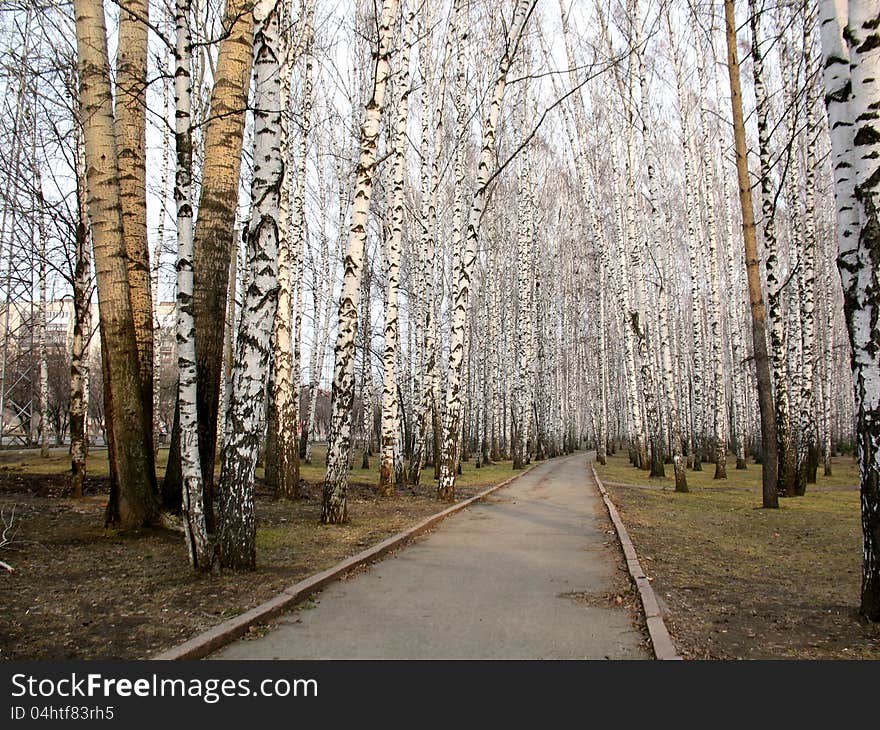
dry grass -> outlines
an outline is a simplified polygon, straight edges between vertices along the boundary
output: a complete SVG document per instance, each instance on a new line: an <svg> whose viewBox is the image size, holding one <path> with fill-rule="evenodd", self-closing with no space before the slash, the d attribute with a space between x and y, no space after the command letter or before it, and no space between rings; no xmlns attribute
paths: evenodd
<svg viewBox="0 0 880 730"><path fill-rule="evenodd" d="M13 545L2 554L16 569L16 575L0 574L0 614L5 618L0 638L0 659L143 658L184 640L279 593L286 586L357 553L447 506L435 500L432 473L426 472L423 486L402 488L393 499L375 496L379 460L373 459L374 470L354 470L349 497L349 523L328 527L319 523L324 450L318 446L313 464L303 466L303 499L282 503L258 492L257 571L250 573L196 576L190 571L182 538L178 533L160 530L125 536L103 528L106 480L94 479L85 498L77 501L60 497L68 464L66 454L54 453L46 460L29 452L15 459L12 452L3 452L6 476L0 496L0 510L16 505L17 530ZM510 461L478 470L468 463L458 481L458 497L463 498L513 475ZM93 449L89 465L94 478L106 473L106 451ZM163 465L168 453L163 450L160 461Z"/></svg>
<svg viewBox="0 0 880 730"><path fill-rule="evenodd" d="M748 467L743 470L736 470L734 458L729 456L727 466L727 480L714 480L715 466L711 463L703 463L702 471L687 470L687 477L689 488L702 489L750 489L759 487L761 478L761 465L748 460ZM672 464L665 465L666 476L662 478L651 478L648 472L633 468L624 454L619 453L608 459L607 465L603 466L598 465L603 481L642 485L660 489L674 489L674 478ZM808 485L807 492L829 488L850 487L857 489L859 482L858 466L852 457L841 456L834 459L832 466L833 475L829 477L824 477L820 466L816 485Z"/></svg>
<svg viewBox="0 0 880 730"><path fill-rule="evenodd" d="M857 469L847 456L834 463L835 475L808 486L806 497L781 500L780 510L761 510L760 467L750 464L746 471L728 470L729 480L713 480L714 466L704 464L704 472L688 472L689 494L675 494L673 479L653 479L630 466L624 456L616 456L597 468L620 510L659 596L668 604L671 629L683 655L694 658L880 658L880 629L862 623L856 614L860 576L861 542Z"/></svg>

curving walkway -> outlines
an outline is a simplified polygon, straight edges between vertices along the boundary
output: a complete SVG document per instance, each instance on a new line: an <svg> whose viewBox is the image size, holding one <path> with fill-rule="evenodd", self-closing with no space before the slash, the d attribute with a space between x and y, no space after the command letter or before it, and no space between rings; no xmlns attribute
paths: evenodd
<svg viewBox="0 0 880 730"><path fill-rule="evenodd" d="M279 618L276 626L260 638L237 641L211 657L221 659L398 659L586 659L650 659L631 610L601 599L616 589L621 561L600 495L591 476L585 452L544 462L482 502L444 521L434 532L367 570L329 587L310 602Z"/></svg>

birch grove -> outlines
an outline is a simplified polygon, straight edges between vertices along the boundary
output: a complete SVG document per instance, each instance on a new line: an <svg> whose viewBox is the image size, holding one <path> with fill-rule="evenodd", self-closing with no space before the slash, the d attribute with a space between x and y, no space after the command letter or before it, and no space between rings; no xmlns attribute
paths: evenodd
<svg viewBox="0 0 880 730"><path fill-rule="evenodd" d="M880 443L876 313L878 48L876 3L865 0L714 0L710 2L471 0L318 3L313 0L134 0L105 8L93 0L75 0L74 8L23 3L18 35L0 28L25 63L5 77L10 110L0 244L0 288L7 298L0 354L0 441L29 440L51 457L50 432L70 450L69 494L77 499L90 489L89 446L107 446L111 485L105 522L122 530L181 525L193 569L256 569L259 499L283 499L285 510L318 499L324 526L356 521L361 496L392 501L410 492L449 503L471 493L476 468L521 469L576 450L594 451L598 464L626 462L683 500L697 500L702 479L749 480L765 509L808 498L852 454L859 464L864 568L860 611L874 621L880 614ZM53 317L67 300L71 311L60 410L52 385ZM33 370L13 363L14 328L31 328ZM33 322L13 323L12 307L32 306Z"/></svg>

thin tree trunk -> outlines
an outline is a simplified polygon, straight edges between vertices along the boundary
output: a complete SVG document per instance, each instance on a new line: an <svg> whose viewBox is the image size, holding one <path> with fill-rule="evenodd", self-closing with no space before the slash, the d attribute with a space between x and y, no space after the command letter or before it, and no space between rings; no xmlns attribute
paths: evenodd
<svg viewBox="0 0 880 730"><path fill-rule="evenodd" d="M184 487L182 493L182 521L191 566L198 571L210 571L213 556L207 533L204 510L202 476L199 460L196 401L197 397L197 379L193 306L193 210L191 202L192 157L191 102L191 79L192 47L189 16L190 10L189 0L177 0L175 8L176 41L175 52L175 143L177 159L175 179L175 191L178 253L177 260L177 314L178 398L180 413L180 451Z"/></svg>
<svg viewBox="0 0 880 730"><path fill-rule="evenodd" d="M739 191L742 216L742 226L752 322L752 334L761 423L762 445L762 500L764 508L778 508L777 477L777 437L766 335L765 311L757 250L757 241L748 166L748 154L744 119L733 0L724 0L727 47L727 62L731 96L731 102Z"/></svg>
<svg viewBox="0 0 880 730"><path fill-rule="evenodd" d="M346 497L349 478L349 460L351 445L351 410L354 394L354 356L358 309L368 220L376 163L377 145L386 89L390 73L390 61L393 30L398 13L399 0L383 0L379 29L373 92L365 111L361 129L361 148L357 170L349 242L345 260L342 292L340 298L339 313L331 403L331 416L326 479L324 484L321 521L326 524L343 523L347 517Z"/></svg>
<svg viewBox="0 0 880 730"><path fill-rule="evenodd" d="M90 233L87 214L85 156L84 146L81 135L77 133L76 153L77 213L73 291L73 310L74 318L71 351L70 384L71 483L70 492L73 498L83 497L83 487L86 474L87 432L88 407L87 403L89 360L89 343L91 335L91 280Z"/></svg>

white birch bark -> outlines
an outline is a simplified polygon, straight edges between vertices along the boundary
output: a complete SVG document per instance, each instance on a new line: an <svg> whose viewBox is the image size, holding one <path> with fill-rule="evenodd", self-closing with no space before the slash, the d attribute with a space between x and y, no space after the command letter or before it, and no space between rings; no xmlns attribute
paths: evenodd
<svg viewBox="0 0 880 730"><path fill-rule="evenodd" d="M303 281L302 253L305 243L306 226L305 215L305 188L312 109L312 20L315 3L307 2L303 19L302 36L304 59L302 80L301 125L297 165L291 170L288 151L290 132L290 89L293 60L290 48L281 65L281 97L282 113L281 146L286 171L280 197L279 262L278 306L275 317L274 395L277 420L278 496L292 500L299 496L299 410L300 388L299 345L300 341Z"/></svg>
<svg viewBox="0 0 880 730"><path fill-rule="evenodd" d="M692 446L689 452L694 470L701 470L701 447L705 432L703 425L704 413L703 402L704 388L702 375L703 371L704 346L700 324L701 307L700 286L702 275L699 257L696 184L690 141L692 133L688 111L688 105L684 83L684 71L679 48L667 13L667 31L669 36L675 73L679 116L682 133L682 140L686 215L687 225L687 248L689 256L691 287L691 319L693 342L692 396L689 400L691 418L690 439Z"/></svg>
<svg viewBox="0 0 880 730"><path fill-rule="evenodd" d="M519 221L516 250L517 292L517 314L516 339L518 368L517 373L517 407L516 422L517 436L513 451L513 469L521 469L528 461L528 435L532 409L531 384L531 371L534 354L532 347L532 320L533 312L531 304L532 272L532 255L531 204L529 192L529 148L521 151L518 179L518 215ZM524 114L520 120L520 127L525 129L527 124ZM526 95L520 107L525 108L528 103Z"/></svg>
<svg viewBox="0 0 880 730"><path fill-rule="evenodd" d="M880 621L880 362L877 357L880 340L877 293L880 289L876 262L880 245L880 71L880 28L876 3L871 0L830 0L821 2L824 79L835 166L835 195L838 213L838 262L844 293L845 315L852 351L851 362L855 395L858 456L860 468L863 541L863 561L860 612L872 621Z"/></svg>
<svg viewBox="0 0 880 730"><path fill-rule="evenodd" d="M702 161L700 186L705 200L706 226L705 246L704 251L710 286L708 314L713 378L713 444L716 469L714 479L726 479L727 430L726 425L727 416L722 353L722 337L720 313L721 297L718 264L718 230L715 212L718 206L714 193L715 189L712 172L710 130L706 112L708 93L707 74L701 40L697 40L697 68L699 79L701 102L699 110L699 126L702 136Z"/></svg>
<svg viewBox="0 0 880 730"><path fill-rule="evenodd" d="M786 336L781 308L781 284L779 278L779 261L776 229L774 196L771 175L770 126L768 103L764 75L763 54L763 44L761 36L761 14L757 9L755 0L750 0L750 13L752 32L753 75L755 88L759 146L763 241L766 252L766 264L771 365L774 379L776 420L779 454L780 490L787 484L791 485L791 480L784 478L791 440L790 435L791 429L788 388L788 380L785 369Z"/></svg>
<svg viewBox="0 0 880 730"><path fill-rule="evenodd" d="M468 217L464 250L459 270L455 272L457 284L450 328L450 345L441 473L438 485L438 498L452 502L455 497L457 442L461 429L462 387L467 315L469 310L470 282L476 258L478 229L485 204L495 151L495 140L501 106L507 82L507 75L533 4L530 0L517 0L507 42L499 63L488 113L485 120L475 186Z"/></svg>
<svg viewBox="0 0 880 730"><path fill-rule="evenodd" d="M254 480L257 458L265 427L265 401L272 332L277 307L279 214L280 190L284 173L284 162L280 145L281 133L280 63L284 55L284 38L279 31L278 5L272 0L259 0L254 8L254 79L255 91L254 138L251 221L248 233L248 262L245 289L237 339L229 407L226 416L226 442L223 448L220 481L220 560L222 568L254 570L256 528L254 508Z"/></svg>
<svg viewBox="0 0 880 730"><path fill-rule="evenodd" d="M386 250L387 278L383 358L383 389L381 427L381 453L379 491L383 496L392 496L395 490L395 463L399 459L400 445L398 441L399 421L399 411L403 406L398 397L397 366L399 330L398 309L400 269L404 211L404 187L406 159L409 86L409 70L415 23L415 10L411 8L404 14L403 29L405 38L399 71L396 80L398 99L396 120L393 130L391 186L391 230Z"/></svg>
<svg viewBox="0 0 880 730"><path fill-rule="evenodd" d="M419 216L420 234L411 247L411 266L413 270L413 289L410 296L414 320L414 334L416 341L416 356L417 366L413 404L413 418L414 440L409 472L410 484L419 484L427 447L428 421L430 402L429 378L427 370L427 335L430 328L432 303L429 288L429 273L433 266L433 239L429 228L432 191L431 186L432 157L434 152L430 131L431 53L431 25L433 16L424 5L420 17L419 65L422 85L420 94L421 134L419 149L420 163L420 207Z"/></svg>
<svg viewBox="0 0 880 730"><path fill-rule="evenodd" d="M376 162L377 143L386 90L391 71L390 61L393 30L399 7L397 0L383 0L381 16L379 22L374 85L372 96L367 105L361 127L361 148L357 170L348 247L345 257L343 283L340 302L331 403L331 418L327 468L322 507L322 523L342 523L347 518L346 495L349 477L349 459L351 443L351 410L354 394L354 350L366 235Z"/></svg>
<svg viewBox="0 0 880 730"><path fill-rule="evenodd" d="M82 135L77 130L76 145L77 221L73 294L74 325L71 346L70 395L71 471L71 497L78 498L82 496L85 477L88 436L89 343L91 336L91 250L90 232L87 214L85 158Z"/></svg>
<svg viewBox="0 0 880 730"><path fill-rule="evenodd" d="M805 119L804 140L805 154L803 243L798 271L798 279L800 299L802 363L799 422L799 468L796 494L804 495L807 481L815 482L816 448L816 436L815 405L813 389L815 369L814 343L815 337L815 260L817 241L815 213L816 187L816 150L818 129L815 112L815 78L816 69L812 44L812 34L816 19L812 2L804 4L803 50L805 73Z"/></svg>
<svg viewBox="0 0 880 730"><path fill-rule="evenodd" d="M213 556L207 533L203 500L203 489L198 442L196 399L197 378L193 300L193 212L192 201L191 82L192 44L189 18L190 0L177 0L175 8L175 138L177 159L175 177L175 194L177 230L177 319L178 391L181 468L183 477L182 516L185 538L191 566L200 571L210 570Z"/></svg>

